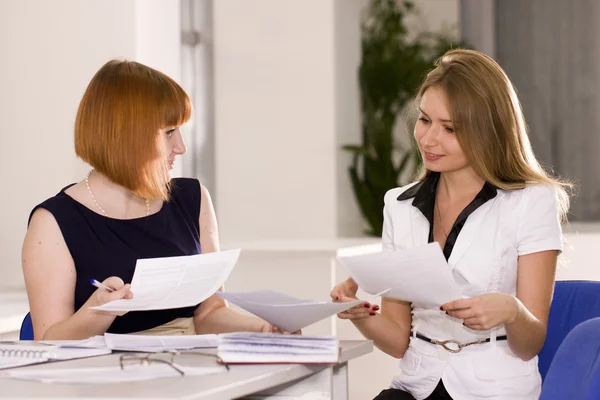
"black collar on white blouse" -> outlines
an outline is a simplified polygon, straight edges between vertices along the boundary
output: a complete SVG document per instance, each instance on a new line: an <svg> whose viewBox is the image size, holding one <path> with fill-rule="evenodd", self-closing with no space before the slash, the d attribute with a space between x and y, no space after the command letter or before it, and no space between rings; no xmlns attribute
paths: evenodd
<svg viewBox="0 0 600 400"><path fill-rule="evenodd" d="M426 217L430 225L428 242L433 242L433 229L434 211L437 187L439 182L440 172L431 172L424 180L414 185L402 193L397 198L398 201L405 201L414 198L412 205L420 210L422 214ZM493 199L497 194L497 188L491 184L486 182L480 191L469 205L460 213L447 237L443 252L447 260L450 256L459 234L463 227L469 215L489 200Z"/></svg>

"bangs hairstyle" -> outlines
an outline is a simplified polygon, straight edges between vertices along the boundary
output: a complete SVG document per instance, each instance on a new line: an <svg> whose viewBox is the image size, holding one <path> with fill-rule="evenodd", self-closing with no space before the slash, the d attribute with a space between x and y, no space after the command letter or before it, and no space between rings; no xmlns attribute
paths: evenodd
<svg viewBox="0 0 600 400"><path fill-rule="evenodd" d="M544 169L536 159L527 133L527 129L520 103L513 85L501 67L490 57L482 53L471 50L456 49L448 51L435 63L435 68L428 74L418 92L415 104L418 106L426 90L431 87L439 88L444 92L456 137L471 166L478 175L491 184L503 190L521 189L536 183L549 184L555 187L558 196L560 219L565 222L569 206L568 189L572 188L571 184L552 177ZM420 179L427 176L430 171L425 170Z"/></svg>
<svg viewBox="0 0 600 400"><path fill-rule="evenodd" d="M130 190L135 194L146 199L169 199L170 181L166 150L164 140L159 133L161 129L180 126L189 120L192 112L190 99L183 89L172 79L160 72L137 62L113 60L105 64L94 76L88 86L80 103L75 122L75 149L77 156L114 182Z"/></svg>

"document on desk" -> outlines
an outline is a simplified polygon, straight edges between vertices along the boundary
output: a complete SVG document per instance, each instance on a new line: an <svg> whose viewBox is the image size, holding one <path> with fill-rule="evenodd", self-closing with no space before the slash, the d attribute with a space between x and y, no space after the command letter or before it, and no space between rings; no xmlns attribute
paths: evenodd
<svg viewBox="0 0 600 400"><path fill-rule="evenodd" d="M151 363L147 365L137 364L126 365L122 370L118 363L118 359L115 359L116 363L115 367L81 367L76 369L71 368L34 369L28 368L0 371L0 378L9 378L47 383L74 384L90 384L130 382L153 380L165 378L176 378L180 379L183 376L170 366L163 363ZM225 366L203 367L199 367L183 366L176 364L177 368L184 372L185 376L196 376L226 372Z"/></svg>
<svg viewBox="0 0 600 400"><path fill-rule="evenodd" d="M330 364L339 362L339 340L333 336L284 335L271 333L245 332L234 332L219 335L218 355L225 363L240 364L281 363L316 363Z"/></svg>
<svg viewBox="0 0 600 400"><path fill-rule="evenodd" d="M149 335L117 334L106 333L102 336L96 336L82 340L66 340L46 341L42 342L63 348L99 348L122 351L155 352L174 350L186 350L200 348L216 348L218 344L218 336L214 334L190 335Z"/></svg>
<svg viewBox="0 0 600 400"><path fill-rule="evenodd" d="M407 249L348 257L338 257L337 260L365 292L373 294L388 288L392 288L384 296L414 303L425 308L437 308L447 302L463 298L461 290L455 280L438 243L434 242L426 245Z"/></svg>
<svg viewBox="0 0 600 400"><path fill-rule="evenodd" d="M160 336L150 335L114 334L106 333L104 337L107 347L112 350L131 351L139 351L152 352L170 350L187 350L197 348L216 348L218 344L218 336L214 334L196 335L175 335L171 336L161 335Z"/></svg>
<svg viewBox="0 0 600 400"><path fill-rule="evenodd" d="M295 332L323 319L334 315L369 300L358 300L350 302L338 303L331 302L306 300L297 298L271 290L261 290L250 292L217 292L219 296L233 303L249 312L286 331L291 332ZM375 297L383 293L378 293L373 296Z"/></svg>
<svg viewBox="0 0 600 400"><path fill-rule="evenodd" d="M134 295L132 299L119 299L91 309L108 311L139 311L169 309L193 306L200 303L215 293L224 283L238 260L240 249L188 256L145 259L138 259L131 285L131 290Z"/></svg>

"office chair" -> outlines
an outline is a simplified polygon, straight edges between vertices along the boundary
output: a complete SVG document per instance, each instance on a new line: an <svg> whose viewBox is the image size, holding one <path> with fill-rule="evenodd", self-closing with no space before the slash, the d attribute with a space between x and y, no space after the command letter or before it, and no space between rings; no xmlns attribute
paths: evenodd
<svg viewBox="0 0 600 400"><path fill-rule="evenodd" d="M34 340L34 335L32 322L31 317L29 312L28 312L23 321L21 325L19 339L22 340Z"/></svg>
<svg viewBox="0 0 600 400"><path fill-rule="evenodd" d="M547 372L543 385L540 400L600 400L600 318L593 318L578 325L568 334L558 349Z"/></svg>
<svg viewBox="0 0 600 400"><path fill-rule="evenodd" d="M557 350L565 338L572 329L579 324L585 321L593 318L600 317L600 282L588 281L556 281L555 286L554 295L550 309L546 340L543 348L539 355L539 360L538 365L543 381ZM597 336L600 338L600 331Z"/></svg>

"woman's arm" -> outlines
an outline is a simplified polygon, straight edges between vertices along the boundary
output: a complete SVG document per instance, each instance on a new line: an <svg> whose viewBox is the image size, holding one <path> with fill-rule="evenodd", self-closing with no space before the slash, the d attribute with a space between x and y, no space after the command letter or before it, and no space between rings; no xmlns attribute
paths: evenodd
<svg viewBox="0 0 600 400"><path fill-rule="evenodd" d="M443 305L442 309L455 318L462 319L465 326L475 330L488 330L504 323L507 333L509 346L515 355L525 361L529 360L536 356L541 350L545 341L548 318L552 295L558 252L554 250L549 250L520 256L518 260L517 289L517 297L503 293L491 293L467 299L461 299Z"/></svg>
<svg viewBox="0 0 600 400"><path fill-rule="evenodd" d="M373 341L376 347L394 357L401 358L408 347L412 320L411 307L410 303L392 299L382 298L381 314L375 313L379 308L366 302L358 305L338 314L339 319L350 319L364 337ZM330 295L333 301L340 302L347 302L356 300L358 285L351 277L332 288Z"/></svg>
<svg viewBox="0 0 600 400"><path fill-rule="evenodd" d="M395 358L402 358L409 344L412 319L410 303L392 299L382 298L381 309L381 314L360 319L351 320L364 337L373 341L376 347Z"/></svg>
<svg viewBox="0 0 600 400"><path fill-rule="evenodd" d="M517 311L514 319L510 320L505 323L508 339L508 343L513 353L524 360L528 360L540 353L545 341L550 307L555 279L555 275L558 252L553 250L530 254L519 257L518 264L517 291L516 301L517 305Z"/></svg>
<svg viewBox="0 0 600 400"><path fill-rule="evenodd" d="M402 358L409 345L412 320L411 303L392 299L382 298L381 314L375 314L376 308L367 303L356 306L337 316L342 319L350 319L365 338L373 341L376 347L393 357ZM394 231L388 203L388 197L394 197L396 192L390 191L385 195L385 203L383 212L384 218L382 233L382 251L395 251L395 246L393 241ZM332 289L331 296L334 301L350 301L355 300L358 286L352 278L347 279Z"/></svg>
<svg viewBox="0 0 600 400"><path fill-rule="evenodd" d="M101 304L119 298L130 297L129 287L117 278L110 278L104 281L105 285L120 290L110 293L98 289L78 311L74 313L74 299L76 276L74 263L55 218L49 211L40 208L34 212L26 234L22 250L22 265L36 340L82 339L103 334L114 321L115 316L105 312L90 310L89 307Z"/></svg>
<svg viewBox="0 0 600 400"><path fill-rule="evenodd" d="M271 331L271 325L259 318L239 313L229 308L225 300L215 294L210 297L201 303L194 313L194 323L197 334L214 333L220 333L236 331ZM200 188L201 194L201 200L199 221L200 235L200 242L203 253L208 253L220 251L218 228L216 216L210 195L207 189L202 184Z"/></svg>

